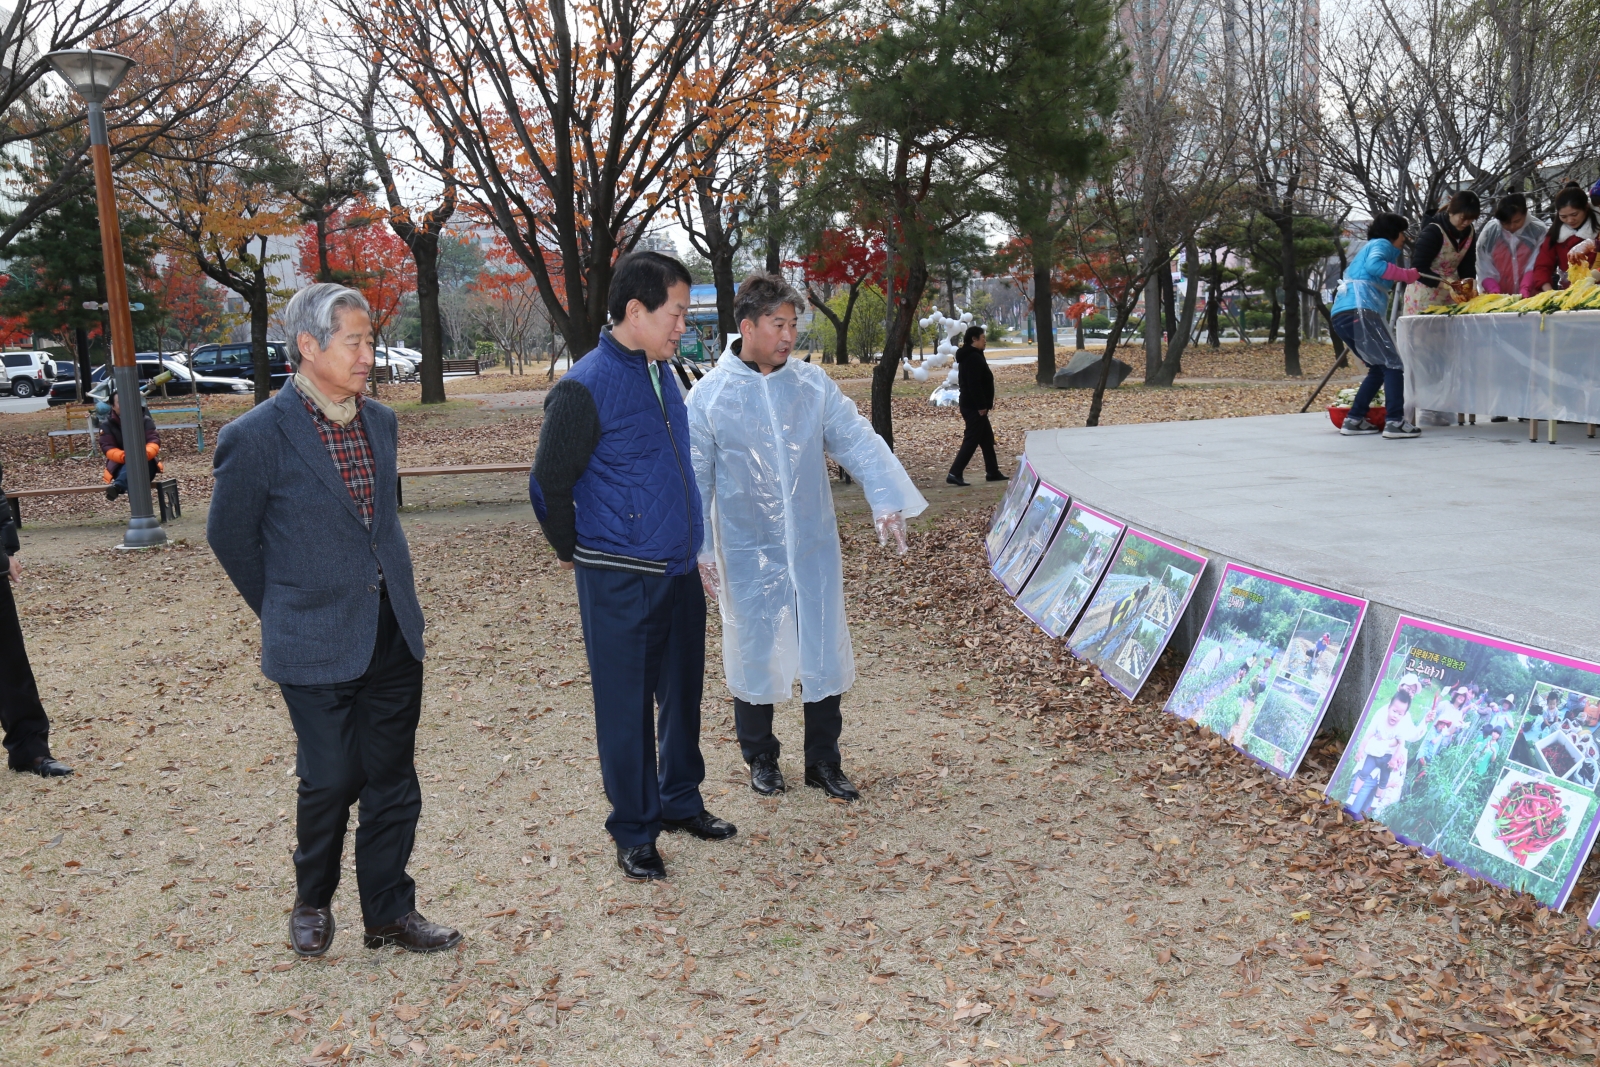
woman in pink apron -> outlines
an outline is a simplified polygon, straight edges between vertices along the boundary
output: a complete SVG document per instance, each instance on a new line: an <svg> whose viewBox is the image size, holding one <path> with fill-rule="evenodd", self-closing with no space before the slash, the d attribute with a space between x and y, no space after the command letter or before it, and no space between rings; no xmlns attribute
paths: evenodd
<svg viewBox="0 0 1600 1067"><path fill-rule="evenodd" d="M1407 288L1402 314L1414 315L1431 306L1456 303L1456 294L1447 283L1476 278L1477 273L1473 224L1481 214L1481 202L1477 194L1464 189L1453 195L1443 211L1427 220L1413 245L1412 266L1419 271L1419 281Z"/></svg>

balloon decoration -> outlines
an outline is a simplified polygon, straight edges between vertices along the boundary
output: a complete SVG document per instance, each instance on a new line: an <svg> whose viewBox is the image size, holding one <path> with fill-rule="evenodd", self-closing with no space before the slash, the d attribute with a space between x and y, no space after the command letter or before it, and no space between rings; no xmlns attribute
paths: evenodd
<svg viewBox="0 0 1600 1067"><path fill-rule="evenodd" d="M956 406L959 400L958 375L952 361L964 331L974 323L972 312L959 312L958 317L950 317L935 309L932 314L919 320L919 327L926 329L932 327L944 332L945 336L934 352L910 368L909 373L917 382L929 381L929 372L951 363L950 369L942 382L930 396L930 402L937 406Z"/></svg>

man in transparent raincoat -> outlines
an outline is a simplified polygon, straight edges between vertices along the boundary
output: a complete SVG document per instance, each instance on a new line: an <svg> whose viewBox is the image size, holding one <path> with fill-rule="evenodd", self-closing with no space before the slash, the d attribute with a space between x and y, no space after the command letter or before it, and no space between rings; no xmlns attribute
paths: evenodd
<svg viewBox="0 0 1600 1067"><path fill-rule="evenodd" d="M790 359L802 297L779 276L757 271L740 284L734 310L740 331L713 371L691 389L688 400L691 453L700 495L707 509L707 536L700 552L700 571L708 594L718 600L723 622L723 656L727 685L734 695L736 731L755 792L768 796L785 790L772 728L774 703L791 699L794 680L801 681L805 723L805 782L838 799L853 800L860 795L840 767L841 696L853 683L856 671L845 612L841 554L826 459L831 456L865 489L882 544L892 535L905 553L905 521L928 506L884 441L821 368Z"/></svg>

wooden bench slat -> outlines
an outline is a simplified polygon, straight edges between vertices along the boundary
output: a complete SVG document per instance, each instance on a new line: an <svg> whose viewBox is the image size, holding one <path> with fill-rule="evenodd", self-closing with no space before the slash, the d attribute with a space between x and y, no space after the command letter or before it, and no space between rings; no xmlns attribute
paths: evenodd
<svg viewBox="0 0 1600 1067"><path fill-rule="evenodd" d="M66 495L97 492L105 492L105 484L98 485L52 488L18 489L6 489L6 496L16 498Z"/></svg>
<svg viewBox="0 0 1600 1067"><path fill-rule="evenodd" d="M504 473L525 472L530 469L532 463L517 463L515 464L488 464L403 468L398 469L398 477L412 477L488 473Z"/></svg>

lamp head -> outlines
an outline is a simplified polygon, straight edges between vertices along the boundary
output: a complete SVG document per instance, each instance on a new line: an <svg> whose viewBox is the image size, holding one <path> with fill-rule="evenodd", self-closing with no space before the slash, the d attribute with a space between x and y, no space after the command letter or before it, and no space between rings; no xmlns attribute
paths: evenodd
<svg viewBox="0 0 1600 1067"><path fill-rule="evenodd" d="M48 53L45 57L77 93L91 104L102 104L118 86L135 63L133 59L111 51L91 49L68 49Z"/></svg>

